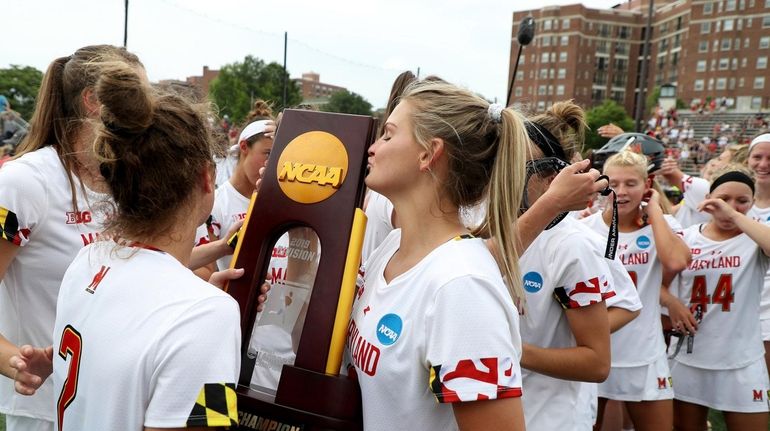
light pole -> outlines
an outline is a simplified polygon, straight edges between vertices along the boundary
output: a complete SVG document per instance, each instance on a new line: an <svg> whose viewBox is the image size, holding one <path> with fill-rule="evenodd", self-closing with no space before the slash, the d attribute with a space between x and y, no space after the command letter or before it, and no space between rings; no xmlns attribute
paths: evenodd
<svg viewBox="0 0 770 431"><path fill-rule="evenodd" d="M123 47L126 48L127 46L127 35L128 15L128 10L129 0L125 0L124 8L125 12L124 21L124 34Z"/></svg>
<svg viewBox="0 0 770 431"><path fill-rule="evenodd" d="M645 108L645 99L648 82L648 58L650 50L650 44L652 29L652 19L654 8L654 0L649 0L649 4L647 22L645 34L645 41L643 47L643 56L640 74L639 86L637 96L635 118L635 129L637 133L642 133L643 125L642 127Z"/></svg>

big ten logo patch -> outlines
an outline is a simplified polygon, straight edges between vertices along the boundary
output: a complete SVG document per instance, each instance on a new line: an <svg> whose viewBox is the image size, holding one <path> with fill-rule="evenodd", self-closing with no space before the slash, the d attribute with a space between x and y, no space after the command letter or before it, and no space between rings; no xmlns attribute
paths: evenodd
<svg viewBox="0 0 770 431"><path fill-rule="evenodd" d="M523 285L525 290L530 293L537 293L542 289L543 285L543 278L539 273L532 271L524 275L523 280Z"/></svg>
<svg viewBox="0 0 770 431"><path fill-rule="evenodd" d="M348 154L342 142L335 136L329 133L320 131L314 131L301 134L292 140L280 155L277 168L277 178L280 188L287 197L299 203L311 204L320 202L332 196L344 182L348 167Z"/></svg>
<svg viewBox="0 0 770 431"><path fill-rule="evenodd" d="M644 249L648 248L651 244L650 240L647 236L643 235L642 235L637 238L636 243L639 248Z"/></svg>
<svg viewBox="0 0 770 431"><path fill-rule="evenodd" d="M381 318L377 325L377 337L381 344L386 346L394 344L399 338L402 332L403 326L402 318L395 314L387 314Z"/></svg>
<svg viewBox="0 0 770 431"><path fill-rule="evenodd" d="M79 212L66 212L66 224L81 224L88 223L92 221L92 216L90 211L81 211L83 212L77 211Z"/></svg>

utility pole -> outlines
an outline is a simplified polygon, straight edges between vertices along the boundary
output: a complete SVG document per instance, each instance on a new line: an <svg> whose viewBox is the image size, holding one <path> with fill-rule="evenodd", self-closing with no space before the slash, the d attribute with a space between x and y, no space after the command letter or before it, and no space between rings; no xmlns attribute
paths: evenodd
<svg viewBox="0 0 770 431"><path fill-rule="evenodd" d="M128 16L128 10L129 0L125 0L124 9L125 9L124 26L124 34L123 47L126 48L127 46L127 36Z"/></svg>
<svg viewBox="0 0 770 431"><path fill-rule="evenodd" d="M635 118L635 129L637 133L643 133L643 126L646 96L646 91L648 83L648 58L650 50L650 44L652 29L652 20L654 9L654 0L648 0L649 4L647 22L645 33L645 41L643 47L643 56L640 74L639 86L637 96Z"/></svg>
<svg viewBox="0 0 770 431"><path fill-rule="evenodd" d="M289 33L285 32L284 37L284 58L283 67L284 71L283 82L283 95L282 104L284 109L288 108L287 107L287 85L288 81L287 62L287 46L288 34Z"/></svg>

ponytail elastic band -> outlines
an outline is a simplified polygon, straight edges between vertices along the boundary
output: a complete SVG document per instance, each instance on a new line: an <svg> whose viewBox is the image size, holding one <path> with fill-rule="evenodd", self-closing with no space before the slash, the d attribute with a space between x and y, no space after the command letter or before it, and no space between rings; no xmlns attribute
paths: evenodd
<svg viewBox="0 0 770 431"><path fill-rule="evenodd" d="M751 190L753 196L755 188L753 180L749 176L742 172L738 171L730 171L720 176L713 181L710 187L709 193L713 193L713 192L718 186L727 182L740 182L746 184Z"/></svg>
<svg viewBox="0 0 770 431"><path fill-rule="evenodd" d="M488 115L494 123L498 124L502 122L502 112L504 108L501 104L495 103L491 103L488 108Z"/></svg>

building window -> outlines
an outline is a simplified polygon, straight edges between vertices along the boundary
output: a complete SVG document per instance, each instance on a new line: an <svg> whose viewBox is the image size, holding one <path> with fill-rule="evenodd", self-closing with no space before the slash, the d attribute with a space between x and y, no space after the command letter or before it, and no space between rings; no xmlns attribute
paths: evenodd
<svg viewBox="0 0 770 431"><path fill-rule="evenodd" d="M750 38L745 38L744 41L744 49L746 49L750 47Z"/></svg>
<svg viewBox="0 0 770 431"><path fill-rule="evenodd" d="M707 61L705 60L699 60L697 63L696 68L696 72L705 72L706 70L707 65Z"/></svg>
<svg viewBox="0 0 770 431"><path fill-rule="evenodd" d="M732 31L734 28L734 20L732 19L726 19L728 20L724 20L723 29L725 31Z"/></svg>
<svg viewBox="0 0 770 431"><path fill-rule="evenodd" d="M744 10L745 8L745 0L740 0L739 3L739 8L740 10Z"/></svg>
<svg viewBox="0 0 770 431"><path fill-rule="evenodd" d="M569 36L561 36L560 41L560 45L563 46L567 46L569 42Z"/></svg>
<svg viewBox="0 0 770 431"><path fill-rule="evenodd" d="M761 37L759 43L759 49L766 49L770 48L770 36L764 36L766 37Z"/></svg>
<svg viewBox="0 0 770 431"><path fill-rule="evenodd" d="M556 95L562 96L565 92L565 86L563 85L557 85L556 90Z"/></svg>
<svg viewBox="0 0 770 431"><path fill-rule="evenodd" d="M560 52L559 55L559 62L567 62L568 54L567 52Z"/></svg>
<svg viewBox="0 0 770 431"><path fill-rule="evenodd" d="M737 19L737 30L742 30L743 26L743 19L739 19L741 18Z"/></svg>
<svg viewBox="0 0 770 431"><path fill-rule="evenodd" d="M699 80L695 80L694 89L696 91L702 91L704 88L704 80L702 79L697 79Z"/></svg>
<svg viewBox="0 0 770 431"><path fill-rule="evenodd" d="M515 90L515 97L521 97L523 92L521 87L516 87Z"/></svg>
<svg viewBox="0 0 770 431"><path fill-rule="evenodd" d="M548 85L547 90L547 94L550 95L548 96L553 95L553 85Z"/></svg>
<svg viewBox="0 0 770 431"><path fill-rule="evenodd" d="M765 8L770 8L770 0L765 0Z"/></svg>
<svg viewBox="0 0 770 431"><path fill-rule="evenodd" d="M768 58L767 56L757 57L756 69L766 69L767 67L767 62Z"/></svg>
<svg viewBox="0 0 770 431"><path fill-rule="evenodd" d="M545 47L550 46L550 37L546 36L547 37L542 37L538 39L540 44L540 46Z"/></svg>
<svg viewBox="0 0 770 431"><path fill-rule="evenodd" d="M728 38L725 38L721 40L721 50L724 51L730 50L732 43L732 39Z"/></svg>
<svg viewBox="0 0 770 431"><path fill-rule="evenodd" d="M708 41L700 41L699 43L698 52L700 53L704 53L708 52Z"/></svg>
<svg viewBox="0 0 770 431"><path fill-rule="evenodd" d="M562 29L569 29L570 27L570 18L566 18L562 20Z"/></svg>
<svg viewBox="0 0 770 431"><path fill-rule="evenodd" d="M517 71L516 78L517 81L522 82L520 81L524 79L524 72L522 71Z"/></svg>
<svg viewBox="0 0 770 431"><path fill-rule="evenodd" d="M539 101L537 105L537 108L539 112L541 112L545 110L545 102L543 101Z"/></svg>
<svg viewBox="0 0 770 431"><path fill-rule="evenodd" d="M555 69L549 69L549 79L554 79L555 75Z"/></svg>
<svg viewBox="0 0 770 431"><path fill-rule="evenodd" d="M703 14L706 15L711 15L713 11L713 3L709 2L707 2L703 4Z"/></svg>
<svg viewBox="0 0 770 431"><path fill-rule="evenodd" d="M733 70L737 70L738 68L738 63L737 58L732 58L731 65L731 69Z"/></svg>
<svg viewBox="0 0 770 431"><path fill-rule="evenodd" d="M711 31L711 23L709 22L703 22L705 23L701 23L701 34L709 34Z"/></svg>
<svg viewBox="0 0 770 431"><path fill-rule="evenodd" d="M707 88L709 91L713 90L714 86L714 78L710 78L708 81Z"/></svg>
<svg viewBox="0 0 770 431"><path fill-rule="evenodd" d="M618 37L621 39L627 39L631 36L630 35L629 27L625 26L620 26L618 32Z"/></svg>
<svg viewBox="0 0 770 431"><path fill-rule="evenodd" d="M735 88L735 79L736 78L733 77L729 78L728 89L730 90L734 90Z"/></svg>
<svg viewBox="0 0 770 431"><path fill-rule="evenodd" d="M745 56L743 59L742 57L741 64L741 68L746 68L747 64L747 59Z"/></svg>
<svg viewBox="0 0 770 431"><path fill-rule="evenodd" d="M539 85L538 88L538 95L541 96L545 95L546 93L546 86L544 85Z"/></svg>
<svg viewBox="0 0 770 431"><path fill-rule="evenodd" d="M763 29L768 28L770 28L770 15L766 15L768 16L764 16L762 20L762 27Z"/></svg>
<svg viewBox="0 0 770 431"><path fill-rule="evenodd" d="M719 61L719 70L727 70L729 67L729 59L727 58L720 58Z"/></svg>
<svg viewBox="0 0 770 431"><path fill-rule="evenodd" d="M724 90L726 87L726 78L718 78L716 82L716 89L719 90Z"/></svg>
<svg viewBox="0 0 770 431"><path fill-rule="evenodd" d="M756 89L764 89L765 81L765 77L756 77L754 81L754 85L753 88Z"/></svg>
<svg viewBox="0 0 770 431"><path fill-rule="evenodd" d="M734 11L736 8L736 0L727 0L725 4L725 11Z"/></svg>
<svg viewBox="0 0 770 431"><path fill-rule="evenodd" d="M547 79L548 77L548 69L544 68L541 68L539 72L539 79Z"/></svg>
<svg viewBox="0 0 770 431"><path fill-rule="evenodd" d="M745 81L743 77L740 77L738 82L738 86L739 88L743 88L745 83Z"/></svg>
<svg viewBox="0 0 770 431"><path fill-rule="evenodd" d="M552 26L551 20L547 20L543 21L543 30L551 30Z"/></svg>
<svg viewBox="0 0 770 431"><path fill-rule="evenodd" d="M565 79L566 77L566 69L564 68L560 68L559 70L558 68L557 78L560 79Z"/></svg>
<svg viewBox="0 0 770 431"><path fill-rule="evenodd" d="M548 63L549 59L549 53L545 52L541 54L541 60L540 58L541 63Z"/></svg>

